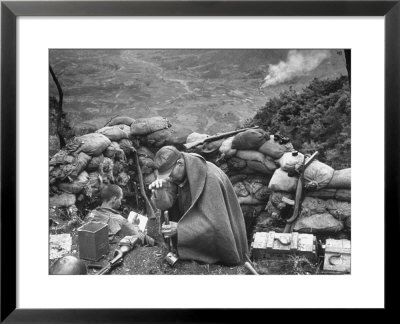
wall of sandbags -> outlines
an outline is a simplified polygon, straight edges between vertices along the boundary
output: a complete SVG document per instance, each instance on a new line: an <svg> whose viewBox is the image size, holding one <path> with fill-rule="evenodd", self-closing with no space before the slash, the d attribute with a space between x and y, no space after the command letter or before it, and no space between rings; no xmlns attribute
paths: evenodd
<svg viewBox="0 0 400 324"><path fill-rule="evenodd" d="M295 150L289 139L276 134L270 134L260 129L251 129L228 138L201 145L194 150L219 166L230 178L243 211L249 239L254 231L271 231L282 232L286 224L286 220L292 216L294 207L295 194L299 177L304 163L310 158ZM315 159L304 171L304 194L299 216L294 226L294 230L299 232L332 235L345 232L350 235L351 225L351 169L337 170ZM209 135L193 133L187 138L188 142L204 139ZM325 209L309 208L313 204L326 205Z"/></svg>
<svg viewBox="0 0 400 324"><path fill-rule="evenodd" d="M92 208L97 207L100 202L98 194L102 183L115 183L123 188L125 199L126 211L134 209L144 211L144 203L140 195L136 164L133 152L136 149L146 186L155 180L154 153L163 145L173 145L183 151L183 144L208 138L209 134L199 134L170 124L166 118L158 117L135 119L129 117L121 116L113 119L104 127L92 133L76 137L50 159L50 208L67 208L77 206L82 218ZM298 179L305 156L301 153L296 151L288 139L276 134L269 134L261 129L250 129L233 136L201 144L190 150L203 156L208 160L218 165L230 178L242 208L249 238L254 230L268 230L282 231L293 209L292 203ZM295 226L295 230L309 232L339 232L345 229L350 229L350 216L348 212L345 218L332 208L334 204L351 211L350 198L351 169L334 170L320 161L313 161L304 174L306 192L299 219ZM331 207L324 210L324 213L316 213L316 209L307 207L310 199L318 199ZM329 214L340 223L335 225ZM349 204L345 206L339 202Z"/></svg>

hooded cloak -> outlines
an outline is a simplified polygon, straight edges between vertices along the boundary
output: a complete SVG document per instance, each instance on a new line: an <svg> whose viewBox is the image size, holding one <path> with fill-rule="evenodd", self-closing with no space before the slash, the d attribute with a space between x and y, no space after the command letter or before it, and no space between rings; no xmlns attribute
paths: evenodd
<svg viewBox="0 0 400 324"><path fill-rule="evenodd" d="M206 161L199 154L183 153L192 201L191 206L179 220L177 230L177 249L180 259L188 259L209 263L238 264L243 263L248 252L247 238L243 214L232 185L225 173L215 165ZM176 208L171 208L169 213L176 213Z"/></svg>

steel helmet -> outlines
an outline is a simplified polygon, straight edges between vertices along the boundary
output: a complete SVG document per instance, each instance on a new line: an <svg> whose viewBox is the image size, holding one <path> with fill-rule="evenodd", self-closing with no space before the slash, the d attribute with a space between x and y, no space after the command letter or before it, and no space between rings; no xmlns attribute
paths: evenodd
<svg viewBox="0 0 400 324"><path fill-rule="evenodd" d="M50 270L50 274L53 275L86 275L87 273L87 268L85 262L76 257L71 255L67 255L59 259L51 266Z"/></svg>

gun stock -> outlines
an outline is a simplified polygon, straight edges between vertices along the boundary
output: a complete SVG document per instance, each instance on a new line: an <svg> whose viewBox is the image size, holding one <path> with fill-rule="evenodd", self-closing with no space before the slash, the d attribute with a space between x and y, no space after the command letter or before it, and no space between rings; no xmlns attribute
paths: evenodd
<svg viewBox="0 0 400 324"><path fill-rule="evenodd" d="M182 145L187 149L189 149L195 147L204 143L210 142L221 139L227 137L232 136L250 129L256 129L260 127L258 126L252 126L254 127L246 128L234 131L224 133L208 137L203 140L193 142L184 144Z"/></svg>

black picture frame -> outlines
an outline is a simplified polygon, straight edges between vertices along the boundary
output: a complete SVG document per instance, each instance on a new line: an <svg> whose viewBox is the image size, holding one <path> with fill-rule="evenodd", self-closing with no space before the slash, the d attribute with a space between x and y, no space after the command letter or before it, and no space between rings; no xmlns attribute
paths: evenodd
<svg viewBox="0 0 400 324"><path fill-rule="evenodd" d="M198 310L176 310L92 309L16 309L16 189L16 162L16 43L17 39L16 20L18 16L384 16L385 20L385 309L393 309L396 305L389 293L393 288L398 276L389 265L391 255L398 255L394 238L398 235L399 225L398 219L400 202L398 185L399 181L399 120L400 28L400 0L394 1L146 1L104 1L100 2L30 1L2 1L1 6L1 196L1 322L10 323L65 323L114 322L118 323L133 322L227 322L228 316L234 319L238 310L215 310L211 313ZM252 312L251 319L258 315ZM253 312L257 310L246 310Z"/></svg>

